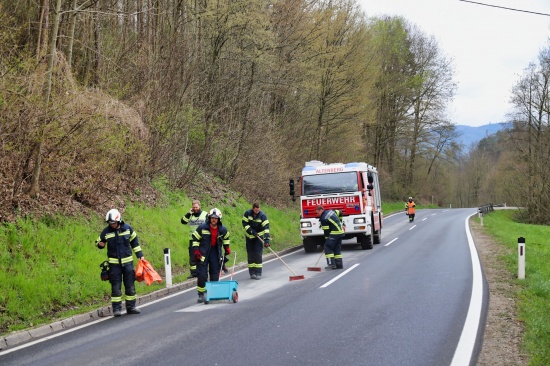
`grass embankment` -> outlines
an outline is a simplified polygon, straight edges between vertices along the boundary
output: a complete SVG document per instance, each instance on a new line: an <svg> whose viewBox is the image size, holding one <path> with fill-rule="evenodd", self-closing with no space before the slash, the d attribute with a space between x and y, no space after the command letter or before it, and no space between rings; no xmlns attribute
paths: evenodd
<svg viewBox="0 0 550 366"><path fill-rule="evenodd" d="M485 230L507 249L507 253L503 258L509 271L517 278L518 268L518 237L524 237L526 242L525 247L525 280L515 280L518 284L520 289L515 301L518 307L519 319L524 323L525 329L523 346L528 354L530 365L550 365L550 242L550 226L532 225L518 223L513 220L514 211L504 210L491 213L483 217L483 223Z"/></svg>
<svg viewBox="0 0 550 366"><path fill-rule="evenodd" d="M103 214L91 219L58 217L47 217L40 220L22 219L13 224L0 225L0 262L2 270L0 274L0 334L4 335L10 332L29 328L89 311L110 304L110 284L100 280L99 264L106 259L106 251L97 249L94 242L105 225ZM180 223L181 217L191 208L191 199L182 194L167 193L157 207L129 205L123 214L123 220L130 224L137 233L144 255L164 278L164 248L170 248L173 280L174 285L185 281L188 275L188 227ZM299 203L291 210L282 210L262 205L270 221L272 241L272 248L277 251L302 243L299 234ZM245 242L241 222L242 215L252 205L242 199L226 204L203 204L203 209L208 210L216 205L223 213L222 221L230 232L232 250L237 252L237 262L246 262ZM148 286L135 282L138 296L163 288L165 283ZM403 210L404 202L384 204L384 214Z"/></svg>

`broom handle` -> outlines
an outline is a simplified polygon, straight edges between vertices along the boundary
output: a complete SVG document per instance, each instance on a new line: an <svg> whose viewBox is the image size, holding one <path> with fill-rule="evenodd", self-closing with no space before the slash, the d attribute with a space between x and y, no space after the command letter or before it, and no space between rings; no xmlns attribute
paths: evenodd
<svg viewBox="0 0 550 366"><path fill-rule="evenodd" d="M324 250L323 250L320 255L315 265L316 266L317 266L321 258L324 253Z"/></svg>
<svg viewBox="0 0 550 366"><path fill-rule="evenodd" d="M271 247L268 247L275 256L280 260L281 260L282 263L292 272L294 276L298 276L297 275L283 260Z"/></svg>
<svg viewBox="0 0 550 366"><path fill-rule="evenodd" d="M293 276L298 276L283 260L269 245L268 248L286 267L295 275ZM261 242L263 246L265 244L264 240L259 236L256 236Z"/></svg>

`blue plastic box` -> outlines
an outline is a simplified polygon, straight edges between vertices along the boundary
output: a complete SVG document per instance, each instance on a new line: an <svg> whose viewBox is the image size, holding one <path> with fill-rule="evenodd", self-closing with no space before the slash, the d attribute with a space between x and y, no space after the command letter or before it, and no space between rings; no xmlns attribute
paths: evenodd
<svg viewBox="0 0 550 366"><path fill-rule="evenodd" d="M238 282L233 280L228 281L222 281L206 282L206 291L205 304L207 304L213 300L229 300L235 303L238 301L238 294L237 290L238 286Z"/></svg>

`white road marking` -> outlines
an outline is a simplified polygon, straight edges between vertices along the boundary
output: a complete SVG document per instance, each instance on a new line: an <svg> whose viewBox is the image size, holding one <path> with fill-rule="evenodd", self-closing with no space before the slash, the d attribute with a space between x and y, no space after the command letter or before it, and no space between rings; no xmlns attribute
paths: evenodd
<svg viewBox="0 0 550 366"><path fill-rule="evenodd" d="M409 227L409 231L415 228L416 226L417 225L413 225L410 229Z"/></svg>
<svg viewBox="0 0 550 366"><path fill-rule="evenodd" d="M478 334L478 329L480 322L482 303L483 287L480 261L477 252L469 227L469 218L477 213L474 213L465 219L465 228L468 240L470 250L472 265L473 276L472 283L472 291L469 308L464 326L462 331L461 336L450 366L465 366L470 365L475 345L475 341Z"/></svg>
<svg viewBox="0 0 550 366"><path fill-rule="evenodd" d="M427 220L427 218L425 218L421 221L423 221Z"/></svg>
<svg viewBox="0 0 550 366"><path fill-rule="evenodd" d="M392 240L383 246L388 246L397 240L399 238L396 238Z"/></svg>
<svg viewBox="0 0 550 366"><path fill-rule="evenodd" d="M329 285L333 283L348 273L360 264L358 263L357 263L342 273L331 280L320 286L320 288L324 288L329 286Z"/></svg>

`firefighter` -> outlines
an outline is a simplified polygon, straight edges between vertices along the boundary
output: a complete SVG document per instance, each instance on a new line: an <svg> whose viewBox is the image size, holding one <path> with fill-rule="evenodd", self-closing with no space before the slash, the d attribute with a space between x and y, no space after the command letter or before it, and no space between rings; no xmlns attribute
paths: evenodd
<svg viewBox="0 0 550 366"><path fill-rule="evenodd" d="M107 212L105 220L109 224L101 233L96 241L97 246L100 250L107 246L107 253L109 265L109 280L111 284L111 296L113 315L117 317L121 316L122 306L122 283L124 283L125 293L125 305L128 314L139 314L140 310L136 306L135 274L134 270L132 253L134 253L139 260L145 260L136 233L131 226L122 221L120 212L116 209L112 209Z"/></svg>
<svg viewBox="0 0 550 366"><path fill-rule="evenodd" d="M201 303L205 301L206 283L209 274L211 282L218 281L224 260L224 257L230 255L230 242L229 233L221 221L222 215L221 210L214 208L209 211L206 223L200 225L192 234L193 238L192 245L194 258L197 264L197 280L198 302Z"/></svg>
<svg viewBox="0 0 550 366"><path fill-rule="evenodd" d="M181 219L181 223L185 225L189 225L189 241L188 246L189 262L190 274L187 279L196 278L197 276L197 269L193 251L192 243L193 239L192 235L194 231L198 228L198 226L206 222L207 212L201 210L200 200L192 200L192 207L189 212L184 215Z"/></svg>
<svg viewBox="0 0 550 366"><path fill-rule="evenodd" d="M321 227L323 229L325 237L324 251L327 262L326 270L339 269L343 269L343 261L341 251L342 239L344 235L344 231L340 220L335 212L331 210L325 210L323 206L319 205L315 210L320 219Z"/></svg>
<svg viewBox="0 0 550 366"><path fill-rule="evenodd" d="M258 202L254 202L251 209L247 210L244 214L242 220L242 225L245 230L246 246L248 261L248 267L250 279L261 280L263 266L262 262L263 247L270 247L270 232L269 221L265 213L260 210L260 206Z"/></svg>
<svg viewBox="0 0 550 366"><path fill-rule="evenodd" d="M410 222L414 221L415 215L415 204L412 197L409 197L407 202L406 203L405 208L406 214L407 214L409 218L409 222Z"/></svg>

